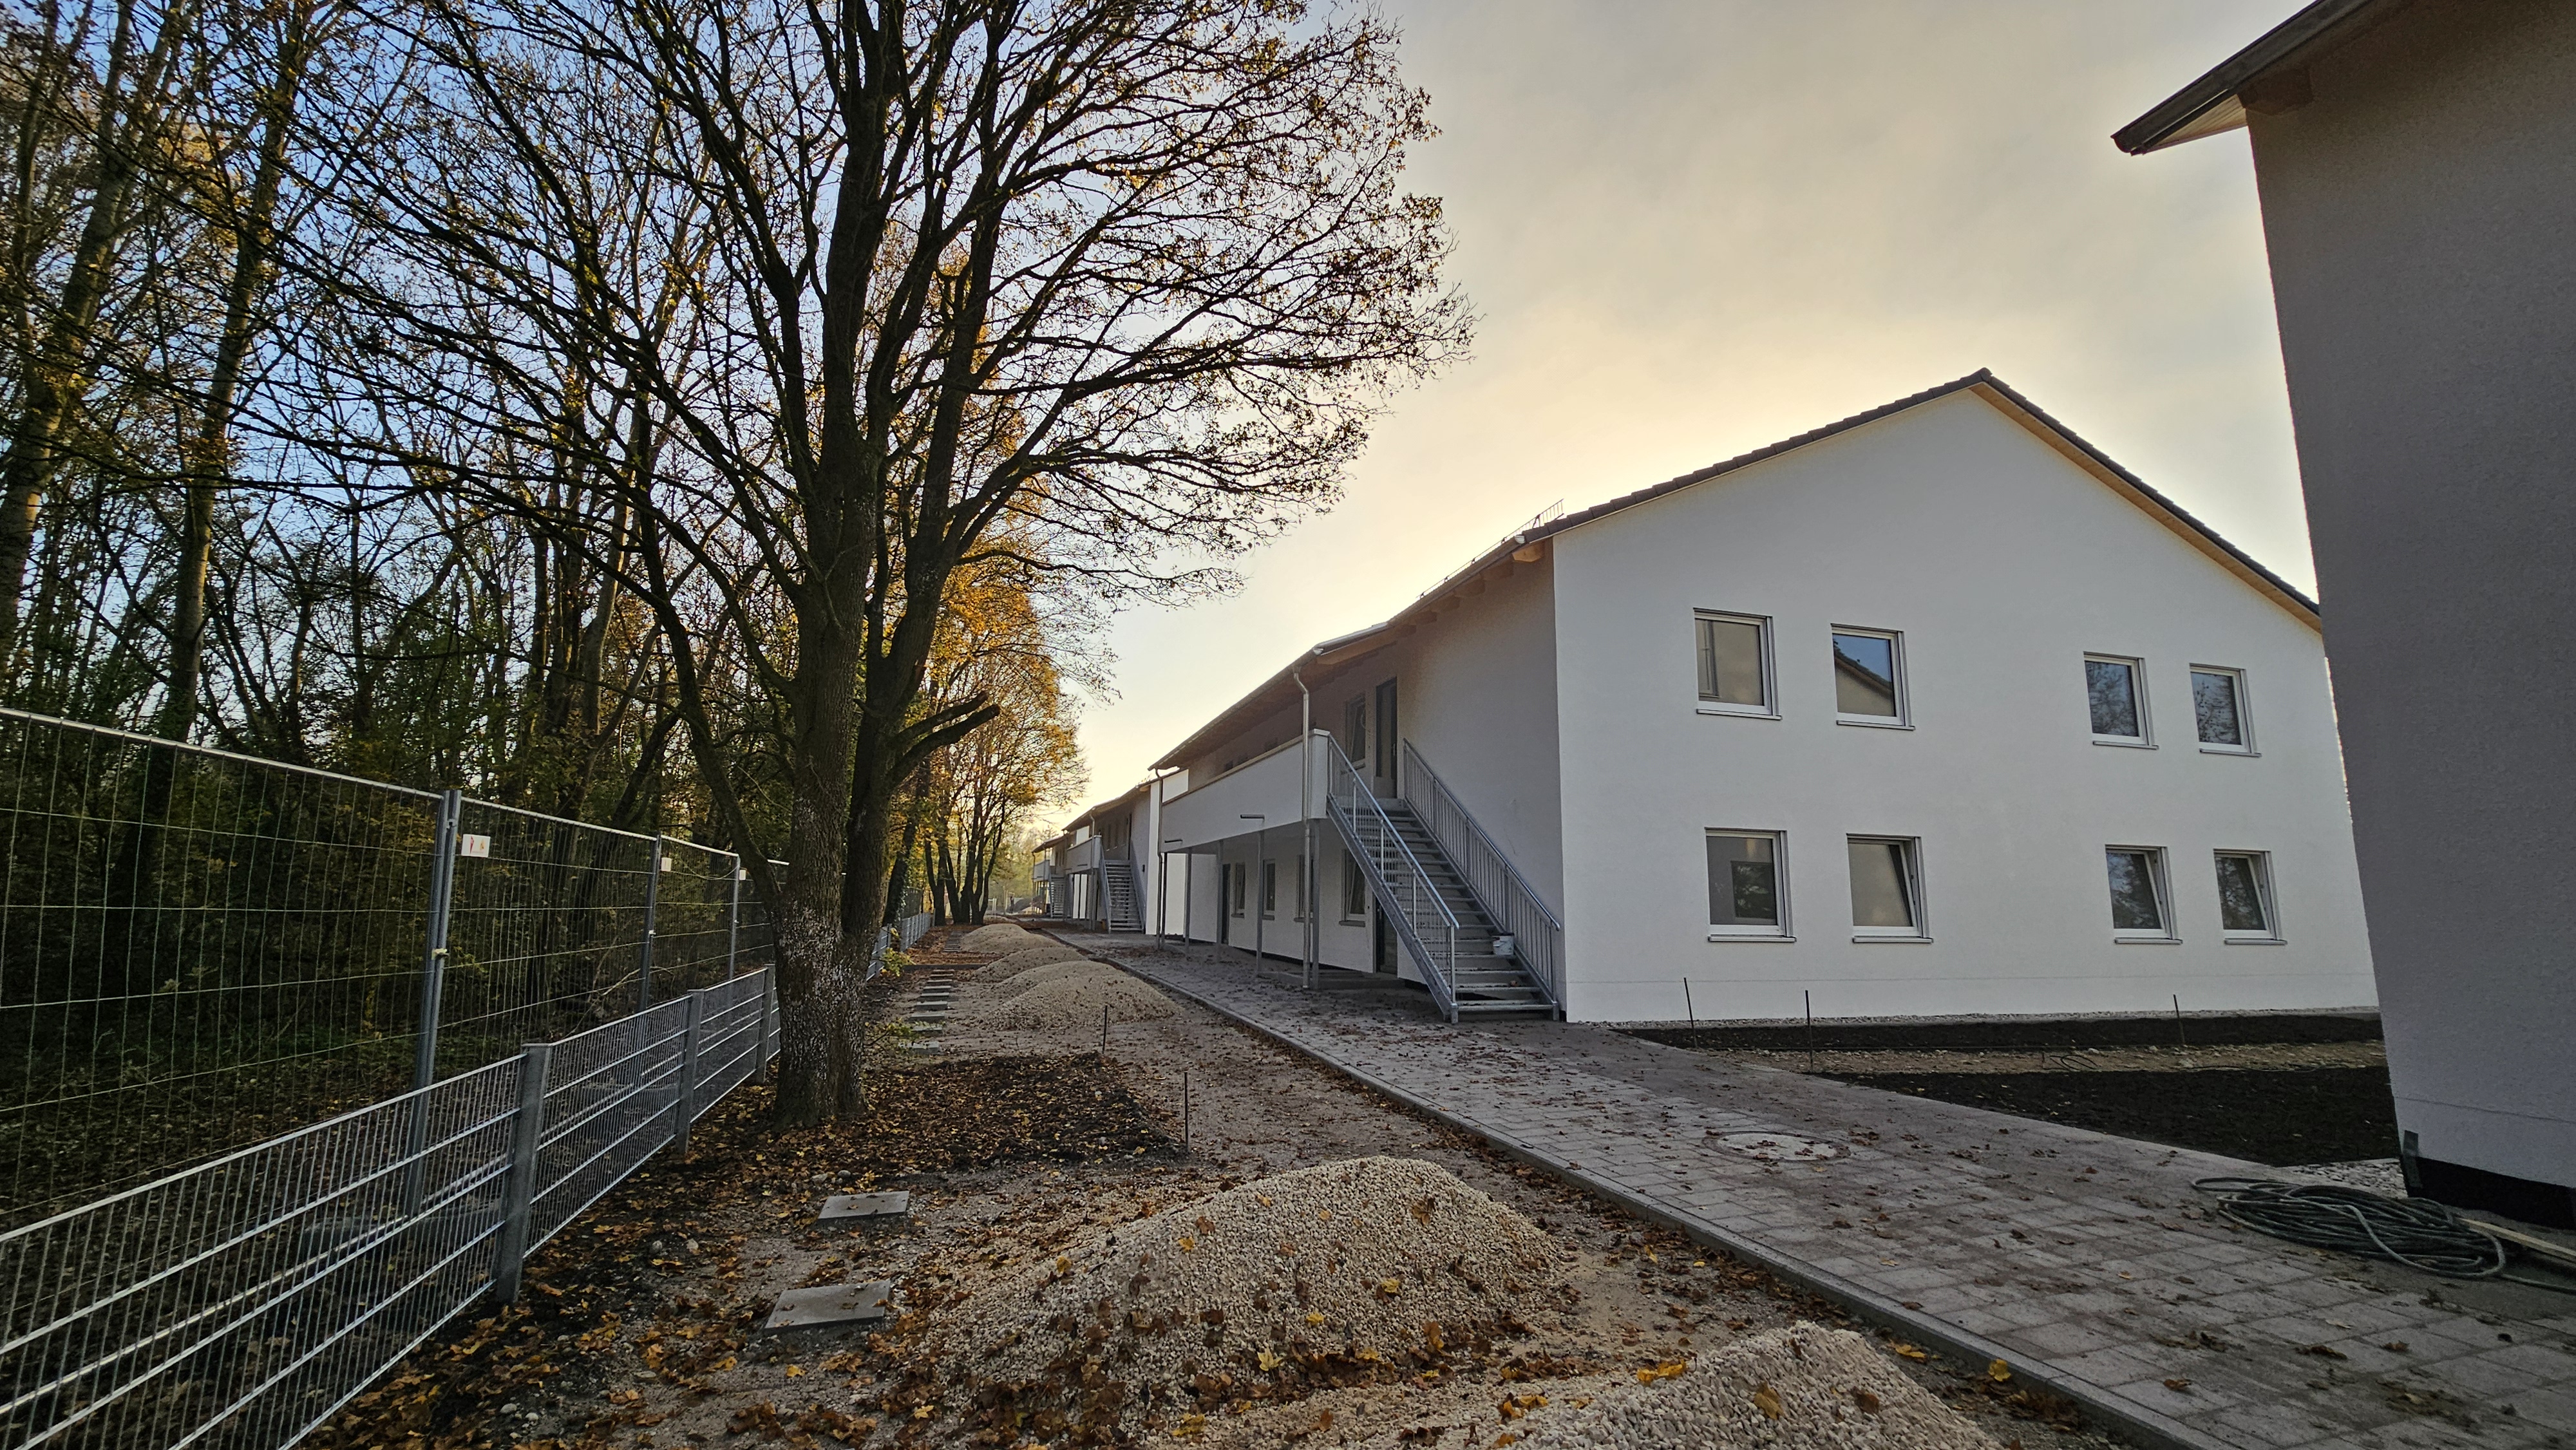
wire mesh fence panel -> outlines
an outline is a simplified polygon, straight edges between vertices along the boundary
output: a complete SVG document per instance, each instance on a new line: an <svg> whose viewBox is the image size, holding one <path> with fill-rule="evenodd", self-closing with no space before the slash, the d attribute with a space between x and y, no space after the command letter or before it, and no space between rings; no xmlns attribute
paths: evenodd
<svg viewBox="0 0 2576 1450"><path fill-rule="evenodd" d="M456 1072L515 1054L523 1043L557 1039L638 1010L654 839L467 799L461 805L439 1023L438 1072Z"/></svg>
<svg viewBox="0 0 2576 1450"><path fill-rule="evenodd" d="M489 1290L513 1245L530 1253L676 1137L685 1064L696 1061L694 1108L700 1116L774 1053L769 974L745 975L565 1039L547 1051L491 1064L0 1235L0 1445L125 1450L201 1445L230 1450L281 1450L306 1434ZM518 1115L534 1102L533 1132L518 1133Z"/></svg>
<svg viewBox="0 0 2576 1450"><path fill-rule="evenodd" d="M520 1070L514 1060L450 1079L0 1236L0 1287L7 1313L0 1368L0 1442L14 1446L157 1447L194 1443L240 1450L271 1450L292 1443L437 1329L490 1283Z"/></svg>
<svg viewBox="0 0 2576 1450"><path fill-rule="evenodd" d="M776 966L776 928L766 905L746 881L742 894L738 928L737 965L742 972ZM783 870L785 862L771 862L773 871Z"/></svg>
<svg viewBox="0 0 2576 1450"><path fill-rule="evenodd" d="M661 1002L643 1014L600 1026L556 1044L548 1077L530 1243L532 1247L557 1232L674 1136L687 1013L685 1000Z"/></svg>
<svg viewBox="0 0 2576 1450"><path fill-rule="evenodd" d="M0 1171L0 1227L24 1223L407 1088L418 1018L435 796L12 711L0 711Z"/></svg>
<svg viewBox="0 0 2576 1450"><path fill-rule="evenodd" d="M736 856L687 841L665 838L655 917L651 1000L657 1002L724 979L735 969Z"/></svg>

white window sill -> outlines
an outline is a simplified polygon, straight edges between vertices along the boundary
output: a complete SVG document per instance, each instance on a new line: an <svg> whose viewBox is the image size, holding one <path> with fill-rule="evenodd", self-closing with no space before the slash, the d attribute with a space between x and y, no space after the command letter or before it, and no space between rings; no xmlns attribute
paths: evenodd
<svg viewBox="0 0 2576 1450"><path fill-rule="evenodd" d="M1696 713L1707 716L1726 716L1742 718L1778 720L1782 718L1778 711L1768 708L1745 706L1733 706L1702 701L1695 704Z"/></svg>
<svg viewBox="0 0 2576 1450"><path fill-rule="evenodd" d="M2170 935L2123 935L2112 938L2113 944L2125 944L2181 945L2181 938Z"/></svg>
<svg viewBox="0 0 2576 1450"><path fill-rule="evenodd" d="M1706 939L1712 943L1729 942L1788 943L1796 941L1794 935L1779 933L1761 933L1753 932L1737 933L1713 931L1708 933Z"/></svg>
<svg viewBox="0 0 2576 1450"><path fill-rule="evenodd" d="M2151 741L2135 738L2094 736L2090 742L2097 746L2137 749L2152 749L2156 748Z"/></svg>
<svg viewBox="0 0 2576 1450"><path fill-rule="evenodd" d="M2200 753L2227 756L2235 756L2245 758L2260 758L2260 751L2240 747L2203 745L2199 747Z"/></svg>
<svg viewBox="0 0 2576 1450"><path fill-rule="evenodd" d="M1867 944L1895 943L1900 944L1930 944L1934 939L1924 934L1889 933L1879 934L1855 933L1851 939L1854 943Z"/></svg>
<svg viewBox="0 0 2576 1450"><path fill-rule="evenodd" d="M1838 725L1852 727L1911 731L1914 727L1906 720L1878 717L1838 716L1834 722Z"/></svg>
<svg viewBox="0 0 2576 1450"><path fill-rule="evenodd" d="M2248 936L2229 936L2224 939L2224 944L2231 945L2264 946L2286 946L2286 939L2276 936Z"/></svg>

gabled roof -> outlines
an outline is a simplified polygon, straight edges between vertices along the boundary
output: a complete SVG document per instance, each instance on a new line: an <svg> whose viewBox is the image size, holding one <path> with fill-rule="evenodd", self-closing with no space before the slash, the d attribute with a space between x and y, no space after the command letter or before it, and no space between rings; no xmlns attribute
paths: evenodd
<svg viewBox="0 0 2576 1450"><path fill-rule="evenodd" d="M1977 396L2312 629L2321 626L2317 603L1983 368L1966 376L1591 507L1532 524L1504 537L1384 622L1315 645L1166 753L1153 768L1175 767L1297 699L1299 673L1312 677L1394 643L1402 626L1456 605L1455 589L1514 555L1527 555L1550 538L1608 516L1783 455L1924 404L1964 392Z"/></svg>
<svg viewBox="0 0 2576 1450"><path fill-rule="evenodd" d="M2116 133L2113 142L2126 153L2141 154L2244 126L2248 110L2265 113L2289 109L2309 99L2304 66L2400 9L2409 0L2316 0Z"/></svg>

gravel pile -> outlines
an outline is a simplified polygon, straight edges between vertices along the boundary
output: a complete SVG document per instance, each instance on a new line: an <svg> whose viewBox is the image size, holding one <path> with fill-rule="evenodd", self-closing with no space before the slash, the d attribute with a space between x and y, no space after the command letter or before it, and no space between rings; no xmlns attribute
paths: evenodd
<svg viewBox="0 0 2576 1450"><path fill-rule="evenodd" d="M966 1027L1033 1030L1098 1023L1104 1006L1118 1022L1161 1019L1175 1015L1171 1000L1155 988L1114 967L1085 959L1033 966L998 991L971 995L958 1013L958 1025Z"/></svg>
<svg viewBox="0 0 2576 1450"><path fill-rule="evenodd" d="M1029 944L1034 938L1031 933L1015 925L997 922L986 925L966 934L957 944L957 950L973 953L1005 953Z"/></svg>
<svg viewBox="0 0 2576 1450"><path fill-rule="evenodd" d="M1050 939L1041 939L1016 948L989 964L978 973L977 982L985 984L1010 981L1030 968L1058 962L1083 959L1083 954L1074 948Z"/></svg>
<svg viewBox="0 0 2576 1450"><path fill-rule="evenodd" d="M998 1417L1040 1429L1109 1428L1149 1409L1184 1412L1255 1394L1283 1400L1319 1388L1412 1374L1498 1332L1516 1331L1567 1266L1559 1249L1529 1221L1429 1162L1372 1156L1264 1179L1130 1223L1100 1229L977 1293L957 1308L933 1350L972 1416Z"/></svg>
<svg viewBox="0 0 2576 1450"><path fill-rule="evenodd" d="M1677 1446L1778 1447L1800 1450L1995 1450L1994 1442L1916 1383L1859 1335L1803 1322L1753 1336L1697 1358L1686 1371L1669 1379L1615 1385L1582 1407L1532 1413L1518 1443L1527 1450L1659 1450Z"/></svg>

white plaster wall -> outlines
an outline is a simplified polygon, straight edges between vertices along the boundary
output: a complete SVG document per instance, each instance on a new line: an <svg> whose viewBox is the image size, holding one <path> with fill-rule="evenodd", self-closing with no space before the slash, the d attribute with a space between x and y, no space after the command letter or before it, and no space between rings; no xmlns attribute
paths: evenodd
<svg viewBox="0 0 2576 1450"><path fill-rule="evenodd" d="M1553 538L1571 1016L1595 1021L1682 1018L1685 978L1701 1018L1795 1017L1811 990L1817 1016L2151 1010L2348 1007L2375 1000L2320 640L2312 630L1973 395L1958 393ZM1707 941L1705 829L1785 830L1792 941ZM1772 616L1780 720L1697 712L1693 609ZM1847 835L1920 836L1930 942L1856 944L1850 927ZM1828 648L1833 625L1903 630L1913 730L1837 726ZM2102 856L2108 843L2167 848L2179 945L2114 945ZM2091 744L2081 660L2087 651L2143 656L2156 749ZM2222 944L2211 853L2219 847L2270 851L2284 945ZM2207 754L2195 742L2187 669L2195 663L2245 669L2258 757Z"/></svg>
<svg viewBox="0 0 2576 1450"><path fill-rule="evenodd" d="M1460 596L1462 607L1423 626L1396 650L1401 730L1551 908L1561 911L1564 900L1554 577L1545 560L1533 565L1515 565L1508 577L1489 582L1482 594Z"/></svg>
<svg viewBox="0 0 2576 1450"><path fill-rule="evenodd" d="M2576 773L2567 769L2569 709L2576 704L2575 512L2568 485L2576 469L2576 270L2568 245L2576 210L2576 8L2561 0L2495 0L2475 6L2406 6L2312 65L2313 103L2250 123L2303 478L2340 689L2399 1124L2435 1160L2576 1188L2575 928L2565 904L2576 885Z"/></svg>

